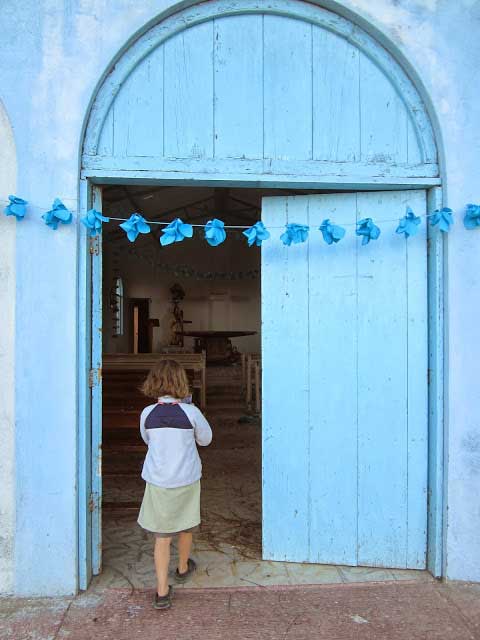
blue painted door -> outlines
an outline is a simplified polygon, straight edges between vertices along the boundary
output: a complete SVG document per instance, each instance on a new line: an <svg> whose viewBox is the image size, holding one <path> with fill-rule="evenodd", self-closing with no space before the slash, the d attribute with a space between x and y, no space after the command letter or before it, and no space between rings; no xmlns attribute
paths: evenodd
<svg viewBox="0 0 480 640"><path fill-rule="evenodd" d="M94 575L101 572L101 514L102 492L102 385L101 381L102 361L102 239L100 235L90 241L92 287L91 314L92 321L91 332L91 366L89 384L91 391L91 490L90 501L91 519L91 559L92 571ZM101 187L93 187L92 207L102 212Z"/></svg>
<svg viewBox="0 0 480 640"><path fill-rule="evenodd" d="M426 561L427 499L427 396L427 259L426 230L424 221L417 236L408 240L394 232L408 204L419 216L426 213L425 191L398 191L264 198L261 217L276 237L262 247L263 442L263 552L265 559L423 569ZM309 243L284 247L278 238L286 222L307 223L311 227ZM368 216L381 222L382 235L364 247L355 235L355 221ZM326 246L318 229L324 218L346 226L348 235L337 245Z"/></svg>

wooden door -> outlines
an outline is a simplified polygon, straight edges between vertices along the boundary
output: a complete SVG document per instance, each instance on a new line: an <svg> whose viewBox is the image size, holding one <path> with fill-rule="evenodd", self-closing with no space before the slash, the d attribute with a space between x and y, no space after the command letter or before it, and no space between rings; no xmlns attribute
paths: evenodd
<svg viewBox="0 0 480 640"><path fill-rule="evenodd" d="M418 216L426 213L425 191L402 191L264 198L261 218L276 236L262 248L263 447L263 552L265 559L425 569L427 509L427 348L427 253L425 220L416 236L407 240L394 232L408 204ZM286 221L310 224L309 242L286 247L277 239ZM382 231L380 238L363 247L355 232L355 221L366 216L378 220ZM326 246L318 229L325 217L347 227L347 236L337 245Z"/></svg>
<svg viewBox="0 0 480 640"><path fill-rule="evenodd" d="M89 503L91 514L91 562L92 572L95 576L101 572L102 552L102 514L101 510L102 498L102 382L101 378L102 364L102 327L103 323L102 312L102 235L91 239L91 276L92 280L91 293L91 365L89 385L91 390L91 491ZM93 207L102 212L102 198L101 187L93 187Z"/></svg>
<svg viewBox="0 0 480 640"><path fill-rule="evenodd" d="M150 309L150 299L139 298L129 299L128 305L129 313L130 353L148 353L152 351L151 339L150 338L151 330L149 321Z"/></svg>

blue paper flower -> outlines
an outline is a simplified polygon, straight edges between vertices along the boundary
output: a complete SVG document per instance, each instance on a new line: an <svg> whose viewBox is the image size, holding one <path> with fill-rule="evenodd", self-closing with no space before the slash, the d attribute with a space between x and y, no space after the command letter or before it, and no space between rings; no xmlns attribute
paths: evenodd
<svg viewBox="0 0 480 640"><path fill-rule="evenodd" d="M368 244L371 240L375 240L379 237L381 232L379 228L373 222L372 218L366 218L361 220L357 224L356 235L362 236L362 245Z"/></svg>
<svg viewBox="0 0 480 640"><path fill-rule="evenodd" d="M329 245L339 242L345 235L346 231L343 227L332 224L329 219L325 219L322 223L319 229L322 233L324 241Z"/></svg>
<svg viewBox="0 0 480 640"><path fill-rule="evenodd" d="M215 218L207 223L205 227L205 238L210 246L217 246L223 242L226 238L226 234L223 222Z"/></svg>
<svg viewBox="0 0 480 640"><path fill-rule="evenodd" d="M470 230L480 226L480 205L471 204L467 204L466 211L464 219L464 224L465 228Z"/></svg>
<svg viewBox="0 0 480 640"><path fill-rule="evenodd" d="M13 195L8 196L10 203L6 207L4 211L7 216L15 216L19 220L23 219L25 215L26 211L26 205L29 203L23 199Z"/></svg>
<svg viewBox="0 0 480 640"><path fill-rule="evenodd" d="M162 229L163 234L160 238L160 244L163 246L169 245L173 243L183 241L185 237L190 238L193 236L193 228L191 224L183 223L181 219L177 218L167 226Z"/></svg>
<svg viewBox="0 0 480 640"><path fill-rule="evenodd" d="M418 227L421 222L421 218L416 216L411 208L407 206L406 214L403 218L399 220L399 225L395 232L399 234L404 233L406 238L416 235L418 231Z"/></svg>
<svg viewBox="0 0 480 640"><path fill-rule="evenodd" d="M435 210L433 214L430 218L430 225L435 226L438 224L439 229L443 232L448 232L450 227L453 223L453 211L449 208L445 207L440 210Z"/></svg>
<svg viewBox="0 0 480 640"><path fill-rule="evenodd" d="M280 237L284 245L289 246L293 243L294 244L303 243L308 239L309 227L305 225L302 225L294 223L287 223L285 231Z"/></svg>
<svg viewBox="0 0 480 640"><path fill-rule="evenodd" d="M58 223L67 224L71 223L72 219L72 214L65 206L60 199L56 198L53 203L52 209L41 216L47 226L54 230L58 229Z"/></svg>
<svg viewBox="0 0 480 640"><path fill-rule="evenodd" d="M249 228L242 232L247 237L248 243L250 247L254 244L257 246L261 246L262 242L270 238L270 234L261 221L259 221Z"/></svg>
<svg viewBox="0 0 480 640"><path fill-rule="evenodd" d="M102 213L94 209L90 209L82 219L81 217L81 223L89 229L89 233L90 237L94 237L101 233L102 227L102 222L109 222L109 218L102 215Z"/></svg>
<svg viewBox="0 0 480 640"><path fill-rule="evenodd" d="M148 234L150 232L150 228L143 217L137 213L133 213L128 220L119 225L127 234L127 237L130 242L134 242L140 233L144 234Z"/></svg>

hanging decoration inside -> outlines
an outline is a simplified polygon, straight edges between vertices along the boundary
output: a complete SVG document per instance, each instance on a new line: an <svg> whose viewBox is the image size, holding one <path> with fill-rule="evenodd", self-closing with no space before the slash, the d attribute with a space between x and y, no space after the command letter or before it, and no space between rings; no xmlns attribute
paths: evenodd
<svg viewBox="0 0 480 640"><path fill-rule="evenodd" d="M411 208L407 207L406 211L406 215L400 221L395 233L404 234L406 238L416 235L419 229L419 226L421 222L421 218L415 215Z"/></svg>
<svg viewBox="0 0 480 640"><path fill-rule="evenodd" d="M375 240L379 237L381 232L379 228L373 222L372 218L367 218L360 220L357 224L356 235L361 236L362 238L362 245L368 244L371 240Z"/></svg>
<svg viewBox="0 0 480 640"><path fill-rule="evenodd" d="M226 233L224 227L225 226L223 222L215 218L205 225L205 238L210 246L217 246L225 241L226 237Z"/></svg>
<svg viewBox="0 0 480 640"><path fill-rule="evenodd" d="M162 235L160 238L160 243L163 247L174 243L183 241L186 238L192 238L193 234L193 229L192 225L182 222L181 218L177 218L167 226L162 229Z"/></svg>
<svg viewBox="0 0 480 640"><path fill-rule="evenodd" d="M128 220L119 225L126 233L127 237L130 242L134 242L140 233L144 234L148 234L151 230L145 219L137 213L133 213Z"/></svg>
<svg viewBox="0 0 480 640"><path fill-rule="evenodd" d="M53 230L57 229L59 223L66 224L70 224L72 220L72 214L65 206L60 199L56 198L53 203L52 209L41 216L47 226L48 226Z"/></svg>
<svg viewBox="0 0 480 640"><path fill-rule="evenodd" d="M6 216L15 216L18 221L24 218L26 211L26 206L28 203L28 201L13 195L8 196L10 204L6 206L5 211Z"/></svg>
<svg viewBox="0 0 480 640"><path fill-rule="evenodd" d="M343 227L336 225L332 224L329 219L324 219L319 229L322 233L324 241L329 245L333 243L338 243L345 235L346 231Z"/></svg>
<svg viewBox="0 0 480 640"><path fill-rule="evenodd" d="M187 264L176 264L159 262L157 258L158 252L154 254L149 254L149 252L139 251L132 246L127 252L136 258L145 262L153 269L160 274L167 274L176 278L191 278L197 280L235 281L242 280L251 280L258 279L260 274L259 269L252 269L241 271L205 271L194 268Z"/></svg>
<svg viewBox="0 0 480 640"><path fill-rule="evenodd" d="M289 223L285 225L285 231L280 237L284 245L289 246L293 243L293 244L297 244L305 242L308 238L309 226L295 223Z"/></svg>
<svg viewBox="0 0 480 640"><path fill-rule="evenodd" d="M250 247L255 244L257 246L261 246L263 241L270 239L270 234L262 222L259 221L249 228L243 231L243 235L245 235L247 239L248 243Z"/></svg>
<svg viewBox="0 0 480 640"><path fill-rule="evenodd" d="M94 209L90 209L85 216L80 219L81 223L89 230L90 237L94 237L101 233L102 227L102 222L109 222L110 219L107 217L102 215L102 213Z"/></svg>
<svg viewBox="0 0 480 640"><path fill-rule="evenodd" d="M445 207L439 210L435 210L433 214L430 217L430 225L434 226L438 225L438 228L443 232L447 233L449 230L451 225L453 225L453 211L449 208Z"/></svg>
<svg viewBox="0 0 480 640"><path fill-rule="evenodd" d="M471 230L480 227L480 205L471 204L467 204L466 208L466 212L464 218L464 225L466 229Z"/></svg>

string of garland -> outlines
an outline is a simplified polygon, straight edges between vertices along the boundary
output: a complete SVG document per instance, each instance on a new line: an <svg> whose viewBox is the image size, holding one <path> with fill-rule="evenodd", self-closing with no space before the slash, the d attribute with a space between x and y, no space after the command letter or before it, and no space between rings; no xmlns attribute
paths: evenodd
<svg viewBox="0 0 480 640"><path fill-rule="evenodd" d="M227 225L215 217L204 225L192 225L177 218L171 222L148 221L138 213L132 213L128 219L109 217L94 209L90 209L80 220L87 229L90 236L95 237L101 233L103 223L113 220L122 222L119 226L126 234L129 241L134 242L140 234L148 234L151 230L151 225L162 225L160 243L164 247L193 237L194 227L203 228L205 241L214 248L226 240L226 229L240 229L247 240L249 246L261 246L263 242L271 237L263 222L259 221L250 226ZM322 232L323 240L329 245L339 242L346 236L346 226L356 226L355 234L362 238L362 246L378 239L382 231L369 216L354 223L347 223L342 226L335 224L326 217L318 228ZM422 217L429 221L431 226L437 226L444 233L448 233L454 222L452 209L444 207L424 216L416 216L410 207L407 206L405 216L398 221L396 233L408 238L417 235ZM71 224L74 214L56 197L50 210L46 211L41 217L52 230L57 230L59 224ZM280 238L284 245L289 246L306 242L309 236L310 226L297 223L287 223ZM10 195L8 204L5 209L5 214L23 220L27 211L28 202L18 196ZM471 230L480 227L480 205L467 203L463 221L466 229ZM396 220L382 220L381 222L393 222Z"/></svg>
<svg viewBox="0 0 480 640"><path fill-rule="evenodd" d="M148 263L150 267L161 273L176 276L174 277L192 278L198 280L226 280L230 281L247 280L254 280L259 278L260 273L259 269L253 269L242 271L203 271L195 269L188 265L184 264L175 264L161 263L149 256L132 248L127 252L136 258Z"/></svg>

